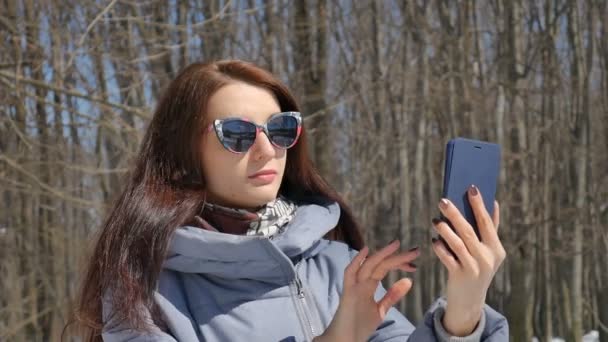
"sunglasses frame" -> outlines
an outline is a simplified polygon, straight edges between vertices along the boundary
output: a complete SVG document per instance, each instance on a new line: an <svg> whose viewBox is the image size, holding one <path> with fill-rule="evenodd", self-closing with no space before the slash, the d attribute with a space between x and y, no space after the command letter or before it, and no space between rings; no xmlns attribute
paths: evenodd
<svg viewBox="0 0 608 342"><path fill-rule="evenodd" d="M243 154L248 152L255 142L260 131L264 132L271 143L274 146L281 149L288 149L294 146L299 139L302 128L302 120L301 113L296 111L286 111L272 114L264 124L260 125L253 122L247 118L234 116L222 119L217 119L208 125L207 132L214 130L218 139L224 148L229 151L236 154ZM256 127L256 134L251 146L246 150L242 152L235 151L229 148L224 142L224 137L222 129L225 122L239 120L250 123ZM293 143L286 147L275 144L271 137L267 126L269 121L281 116L289 116L295 118L297 122L297 129L296 136Z"/></svg>

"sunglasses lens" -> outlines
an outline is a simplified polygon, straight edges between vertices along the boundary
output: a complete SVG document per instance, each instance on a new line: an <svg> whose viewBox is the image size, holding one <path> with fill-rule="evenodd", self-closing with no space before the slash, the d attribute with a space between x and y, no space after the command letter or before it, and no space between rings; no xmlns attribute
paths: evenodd
<svg viewBox="0 0 608 342"><path fill-rule="evenodd" d="M298 122L296 118L291 116L286 115L282 115L272 119L268 123L268 131L270 135L270 140L277 146L283 148L287 148L292 146L296 141L298 137Z"/></svg>
<svg viewBox="0 0 608 342"><path fill-rule="evenodd" d="M232 120L222 123L222 129L223 138L222 142L225 147L235 152L246 152L253 144L256 137L256 127L252 123L242 120Z"/></svg>

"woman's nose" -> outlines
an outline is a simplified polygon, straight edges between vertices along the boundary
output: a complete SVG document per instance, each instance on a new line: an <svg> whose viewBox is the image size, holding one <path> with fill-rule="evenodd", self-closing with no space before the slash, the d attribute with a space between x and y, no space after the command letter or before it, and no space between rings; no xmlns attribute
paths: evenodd
<svg viewBox="0 0 608 342"><path fill-rule="evenodd" d="M252 150L256 156L272 157L275 153L274 145L270 141L267 135L262 130L258 130L257 134Z"/></svg>

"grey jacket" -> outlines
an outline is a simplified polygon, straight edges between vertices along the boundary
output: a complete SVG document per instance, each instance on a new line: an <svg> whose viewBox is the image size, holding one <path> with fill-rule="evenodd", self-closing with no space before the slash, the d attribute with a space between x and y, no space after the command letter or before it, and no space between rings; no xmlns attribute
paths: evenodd
<svg viewBox="0 0 608 342"><path fill-rule="evenodd" d="M330 323L338 306L343 284L343 271L357 252L344 243L321 238L337 224L340 214L339 204L318 202L299 205L295 215L285 232L271 240L263 237L225 234L188 226L181 227L174 233L155 296L169 331L157 328L150 334L139 333L122 324L116 324L110 319L112 311L108 301L104 299L103 312L104 321L103 340L108 341L310 341L325 330ZM464 337L452 337L441 327L441 318L445 304L444 298L439 296L426 313L423 321L416 327L395 308L391 308L384 320L370 337L368 341L508 341L508 324L505 318L486 304L479 325L471 335ZM374 298L378 300L387 292L380 283Z"/></svg>

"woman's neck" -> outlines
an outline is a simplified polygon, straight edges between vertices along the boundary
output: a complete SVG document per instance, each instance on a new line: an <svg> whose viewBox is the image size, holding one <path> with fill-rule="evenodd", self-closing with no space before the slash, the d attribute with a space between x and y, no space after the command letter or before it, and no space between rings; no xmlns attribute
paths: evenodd
<svg viewBox="0 0 608 342"><path fill-rule="evenodd" d="M220 205L204 206L201 216L201 218L207 221L212 226L221 232L231 234L241 235L245 234L254 220L258 220L259 218L256 212L247 209L235 208Z"/></svg>

